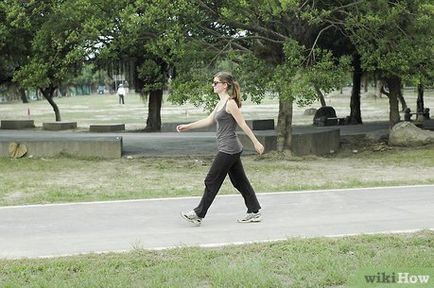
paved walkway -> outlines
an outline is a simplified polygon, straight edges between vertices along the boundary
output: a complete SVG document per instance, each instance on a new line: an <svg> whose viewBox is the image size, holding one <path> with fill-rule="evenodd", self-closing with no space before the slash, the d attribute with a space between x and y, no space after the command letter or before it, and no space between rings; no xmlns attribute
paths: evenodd
<svg viewBox="0 0 434 288"><path fill-rule="evenodd" d="M230 244L277 240L297 236L305 237L384 232L409 231L421 229L434 229L434 185L423 186L291 192L258 194L258 197L263 207L264 221L260 223L239 224L235 222L245 209L240 195L218 196L201 227L195 227L180 218L179 211L193 208L199 201L198 197L167 199L160 199L26 206L0 207L0 258L45 257L95 252L126 251L136 248L159 249L180 246L218 246Z"/></svg>

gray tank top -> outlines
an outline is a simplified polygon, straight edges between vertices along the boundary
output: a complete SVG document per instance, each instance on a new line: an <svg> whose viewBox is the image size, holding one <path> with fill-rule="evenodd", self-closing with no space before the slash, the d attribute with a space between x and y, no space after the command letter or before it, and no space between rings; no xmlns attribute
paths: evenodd
<svg viewBox="0 0 434 288"><path fill-rule="evenodd" d="M228 154L235 154L239 153L244 149L235 131L237 126L236 120L234 119L232 115L226 112L226 108L227 102L223 105L223 108L216 112L214 116L217 126L217 134L216 132L217 140L217 145L218 151Z"/></svg>

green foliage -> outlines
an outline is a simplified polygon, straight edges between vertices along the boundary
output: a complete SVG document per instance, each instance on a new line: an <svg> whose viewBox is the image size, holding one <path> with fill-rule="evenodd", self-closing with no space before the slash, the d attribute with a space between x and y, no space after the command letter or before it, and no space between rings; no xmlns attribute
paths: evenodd
<svg viewBox="0 0 434 288"><path fill-rule="evenodd" d="M167 78L165 73L162 69L162 65L158 63L153 59L145 59L137 68L138 77L140 77L146 84L143 89L144 92L149 92L155 90L160 90L166 88Z"/></svg>
<svg viewBox="0 0 434 288"><path fill-rule="evenodd" d="M317 97L314 86L327 92L340 87L345 81L350 70L348 57L335 56L333 52L326 48L318 49L306 49L313 41L312 35L324 24L317 21L329 16L331 12L315 10L308 5L304 7L297 1L284 1L274 2L266 1L254 2L233 0L220 2L204 1L197 5L192 3L186 10L184 1L176 2L182 8L171 10L172 14L165 14L166 18L181 20L171 24L166 22L163 37L154 45L168 47L173 54L169 61L176 67L176 77L171 86L174 95L171 99L181 104L188 100L198 105L202 100L209 104L211 99L207 89L199 88L198 80L211 76L211 73L198 72L205 67L210 71L214 72L220 69L219 63L233 63L227 67L238 79L241 84L244 98L249 97L256 103L260 103L266 93L277 94L281 99L296 100L302 104L312 103ZM296 25L305 25L306 35L297 32Z"/></svg>
<svg viewBox="0 0 434 288"><path fill-rule="evenodd" d="M11 5L10 1L1 1L0 4L0 76L0 82L10 82L14 73L26 60L30 50L29 44L31 37L31 33L23 28L15 25L13 16L16 12Z"/></svg>
<svg viewBox="0 0 434 288"><path fill-rule="evenodd" d="M417 83L426 82L433 77L434 62L433 58L434 36L434 14L432 1L426 0L392 2L377 0L361 4L347 17L345 27L349 33L351 40L355 45L361 56L363 68L369 71L381 71L385 74L398 76L405 80L409 80Z"/></svg>
<svg viewBox="0 0 434 288"><path fill-rule="evenodd" d="M177 103L192 102L209 108L216 101L208 82L217 70L228 70L236 76L241 84L244 97L259 103L268 92L287 100L294 100L301 104L309 104L316 99L317 89L327 93L344 85L351 70L349 58L356 50L361 56L363 69L390 75L397 75L407 82L429 85L433 83L434 75L433 45L434 7L430 0L383 1L300 1L292 0L266 1L224 0L220 1L154 0L121 0L21 1L5 0L0 3L0 54L9 56L0 58L0 72L4 75L15 75L14 79L27 87L54 87L81 72L83 63L91 61L99 70L123 61L133 61L142 92L166 88L171 74L176 76L170 82L171 100Z"/></svg>
<svg viewBox="0 0 434 288"><path fill-rule="evenodd" d="M18 2L13 2L12 10L11 14L14 19L13 24L19 26L24 27L34 34L31 40L31 52L27 61L17 73L15 73L14 79L19 82L24 86L30 88L36 88L59 87L62 82L71 74L76 74L80 72L82 64L88 52L86 48L86 41L89 41L89 35L84 34L83 20L89 13L90 6L86 6L84 1L77 0L65 2L36 1L25 4Z"/></svg>
<svg viewBox="0 0 434 288"><path fill-rule="evenodd" d="M212 92L212 88L211 83L213 75L212 71L206 68L196 68L192 67L188 70L185 70L172 80L170 84L171 92L169 99L175 103L183 104L188 101L196 106L204 106L206 110L211 111L218 98Z"/></svg>
<svg viewBox="0 0 434 288"><path fill-rule="evenodd" d="M76 76L72 76L70 79L66 78L64 82L65 84L74 85L86 85L90 86L91 85L104 84L106 75L104 71L99 70L99 71L96 70L95 65L91 64L85 64L82 68L80 73Z"/></svg>
<svg viewBox="0 0 434 288"><path fill-rule="evenodd" d="M250 96L252 101L256 103L260 103L262 99L263 99L267 92L271 92L270 82L273 76L274 71L273 67L269 65L264 61L256 57L251 53L246 53L248 54L241 55L238 60L239 64L235 67L234 72L239 78L240 85L242 86L243 91L245 91L244 96L244 100L246 100L246 95Z"/></svg>

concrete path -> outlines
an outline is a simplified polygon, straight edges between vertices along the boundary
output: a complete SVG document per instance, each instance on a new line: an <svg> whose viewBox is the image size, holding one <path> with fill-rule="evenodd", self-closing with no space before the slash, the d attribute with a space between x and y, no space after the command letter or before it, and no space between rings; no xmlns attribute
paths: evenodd
<svg viewBox="0 0 434 288"><path fill-rule="evenodd" d="M313 191L272 193L266 193L257 195L263 207L264 222L260 223L240 224L235 222L245 209L240 195L218 196L201 227L195 227L180 218L179 211L193 208L199 201L198 197L85 203L0 207L0 258L47 257L93 252L126 251L136 248L157 249L179 246L200 246L204 247L284 239L296 236L307 237L367 233L406 231L422 229L434 229L434 185L421 186Z"/></svg>

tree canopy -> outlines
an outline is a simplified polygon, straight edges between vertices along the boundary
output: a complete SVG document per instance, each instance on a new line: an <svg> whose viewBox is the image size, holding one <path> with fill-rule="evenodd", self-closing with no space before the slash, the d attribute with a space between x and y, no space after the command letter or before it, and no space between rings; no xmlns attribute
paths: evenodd
<svg viewBox="0 0 434 288"><path fill-rule="evenodd" d="M360 77L363 72L375 73L386 82L390 91L390 123L396 123L399 119L396 97L403 81L424 85L433 84L433 23L434 4L429 0L409 0L395 1L377 0L299 1L185 0L82 0L60 1L56 0L24 1L5 0L0 3L0 51L4 56L0 61L1 78L12 77L20 86L40 89L56 111L56 120L60 120L60 115L52 98L53 92L64 80L80 72L84 63L92 62L98 70L114 61L131 61L134 65L134 85L141 94L149 94L149 128L159 130L162 90L170 85L170 100L179 103L190 102L211 107L216 100L211 92L210 79L217 70L232 70L242 85L244 95L259 103L267 92L279 96L278 137L279 149L291 149L292 105L294 101L306 105L318 99L318 91L327 92L342 87L348 80L348 74L353 72L353 94L351 100L351 115L356 123L361 123L360 108Z"/></svg>

